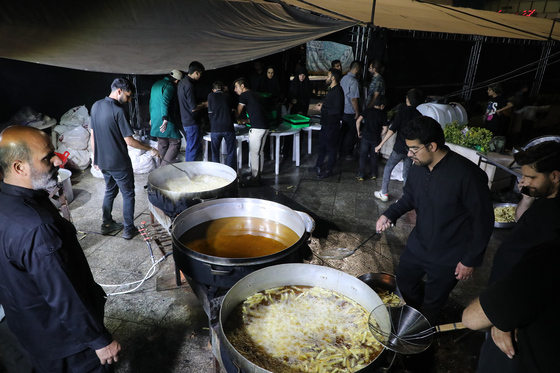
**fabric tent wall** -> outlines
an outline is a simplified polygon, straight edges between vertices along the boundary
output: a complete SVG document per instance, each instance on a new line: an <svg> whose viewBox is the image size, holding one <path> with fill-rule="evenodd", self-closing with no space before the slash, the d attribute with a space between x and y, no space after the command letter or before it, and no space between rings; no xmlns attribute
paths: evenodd
<svg viewBox="0 0 560 373"><path fill-rule="evenodd" d="M166 74L172 69L187 69L191 60L201 61L208 70L255 59L278 52L351 26L356 22L342 21L310 14L281 4L262 1L196 0L99 0L92 2L65 0L39 2L32 0L0 0L0 57L49 65L99 72L137 74Z"/></svg>

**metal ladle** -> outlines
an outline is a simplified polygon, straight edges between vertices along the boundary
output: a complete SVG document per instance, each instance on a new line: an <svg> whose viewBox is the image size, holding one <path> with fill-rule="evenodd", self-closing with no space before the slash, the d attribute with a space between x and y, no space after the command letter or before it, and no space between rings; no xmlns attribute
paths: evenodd
<svg viewBox="0 0 560 373"><path fill-rule="evenodd" d="M192 181L192 179L188 172L185 170L166 160L164 158L160 158L161 160L166 162L169 166L170 165L176 169L184 173L187 177L189 181Z"/></svg>

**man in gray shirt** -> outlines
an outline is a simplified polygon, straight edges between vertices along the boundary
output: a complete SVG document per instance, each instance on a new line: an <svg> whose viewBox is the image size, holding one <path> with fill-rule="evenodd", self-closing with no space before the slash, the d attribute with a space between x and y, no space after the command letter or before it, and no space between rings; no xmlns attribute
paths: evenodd
<svg viewBox="0 0 560 373"><path fill-rule="evenodd" d="M340 157L344 157L348 160L352 160L354 149L357 139L357 135L355 122L360 115L360 97L361 87L357 77L361 73L363 66L362 62L356 60L351 63L350 70L347 75L343 77L340 84L344 92L344 113L342 121L341 138L341 148Z"/></svg>

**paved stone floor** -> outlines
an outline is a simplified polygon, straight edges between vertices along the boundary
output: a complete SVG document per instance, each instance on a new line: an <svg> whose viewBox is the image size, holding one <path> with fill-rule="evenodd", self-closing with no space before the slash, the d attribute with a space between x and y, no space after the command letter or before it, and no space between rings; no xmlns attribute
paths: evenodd
<svg viewBox="0 0 560 373"><path fill-rule="evenodd" d="M175 287L173 259L172 255L155 266L155 273L132 293L112 295L133 289L136 285L114 287L104 286L109 296L106 308L106 322L109 329L122 346L122 355L116 367L118 373L168 373L183 372L210 373L214 371L209 334L208 320L199 302L188 285ZM337 161L334 178L319 180L306 169L314 164L316 155L308 155L302 140L301 167L295 167L294 162L287 160L281 163L280 175L274 175L274 163L269 160L265 163L264 185L257 188L240 188L239 197L252 197L277 201L293 209L309 213L316 221L316 228L310 246L316 254L327 248L342 247L354 248L374 232L376 219L390 205L373 198L373 191L380 189L381 179L360 181L356 180L358 161ZM130 283L141 280L152 268L152 261L147 244L140 235L129 241L122 240L122 231L110 237L100 235L101 205L104 189L104 180L93 178L88 168L84 172L74 171L72 181L75 198L70 207L73 221L79 231L82 246L97 281L105 285ZM398 355L391 371L474 372L479 347L483 339L481 332L455 331L438 335L427 354L409 357ZM394 228L376 236L350 257L340 260L323 260L315 254L310 263L336 268L355 276L370 272L393 272L409 233L415 222L415 214L411 212L402 218ZM460 321L462 309L484 288L494 251L508 231L496 229L492 237L483 267L478 270L472 280L459 284L453 292L444 312L442 322ZM150 222L146 191L147 175L136 175L136 223ZM391 181L390 194L392 201L401 194L402 182ZM122 218L122 201L119 195L115 203L114 216L119 222ZM153 249L155 260L162 258L162 252L155 245ZM379 361L385 365L392 355L388 353ZM172 251L170 245L163 250Z"/></svg>

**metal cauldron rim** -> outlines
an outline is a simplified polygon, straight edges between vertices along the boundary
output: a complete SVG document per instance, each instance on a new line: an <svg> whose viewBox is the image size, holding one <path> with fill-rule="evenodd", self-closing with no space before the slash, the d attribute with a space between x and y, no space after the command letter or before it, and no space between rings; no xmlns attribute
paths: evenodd
<svg viewBox="0 0 560 373"><path fill-rule="evenodd" d="M218 334L221 342L229 354L230 350L236 356L229 356L239 364L238 368L245 372L258 373L268 373L269 371L258 366L241 355L233 346L226 337L223 328L224 322L235 307L250 296L260 291L280 286L294 285L307 286L316 286L337 292L352 299L365 308L368 313L383 303L377 293L366 284L357 278L337 269L310 264L296 263L290 263L271 266L254 271L237 282L225 295L220 306ZM381 354L379 354L370 364L358 372L366 371L373 364L377 361ZM354 296L364 292L364 300L358 301Z"/></svg>
<svg viewBox="0 0 560 373"><path fill-rule="evenodd" d="M295 250L298 250L307 239L306 232L311 233L314 228L314 221L308 214L294 210L286 206L276 202L261 199L251 198L223 198L210 201L206 201L188 208L179 214L173 221L171 233L174 247L185 254L203 262L214 265L237 266L252 266L273 261L277 257L282 257ZM185 217L211 207L218 208L222 205L230 205L235 204L263 205L275 208L287 213L301 224L302 233L295 232L299 235L299 240L285 249L269 255L259 257L247 258L227 258L212 256L200 253L186 247L178 240L187 229L178 234L177 230L182 229L181 223ZM196 221L197 225L212 219L210 219ZM226 217L237 216L248 216L246 215L230 215ZM191 228L196 225L187 227Z"/></svg>

